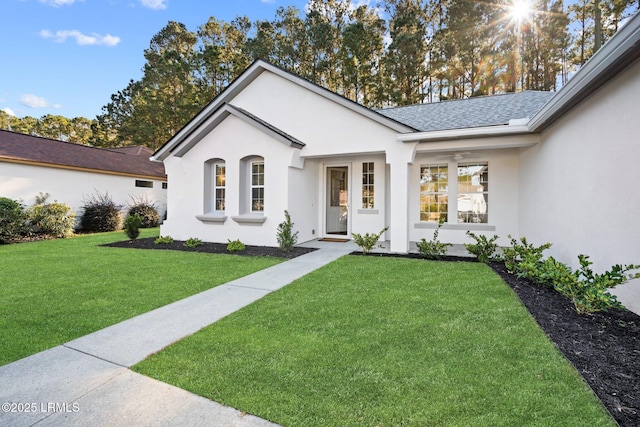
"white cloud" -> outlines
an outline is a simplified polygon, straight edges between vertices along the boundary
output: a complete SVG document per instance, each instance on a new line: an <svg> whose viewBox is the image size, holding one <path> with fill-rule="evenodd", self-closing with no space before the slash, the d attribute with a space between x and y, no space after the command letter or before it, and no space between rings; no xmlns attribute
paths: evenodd
<svg viewBox="0 0 640 427"><path fill-rule="evenodd" d="M77 0L39 0L39 2L49 6L58 7L65 5L71 5Z"/></svg>
<svg viewBox="0 0 640 427"><path fill-rule="evenodd" d="M16 117L16 115L13 110L9 109L11 108L6 107L1 110L3 111L9 115L15 117Z"/></svg>
<svg viewBox="0 0 640 427"><path fill-rule="evenodd" d="M50 107L58 109L63 107L59 104L52 104L44 98L31 94L24 94L20 99L21 104L31 108L45 108Z"/></svg>
<svg viewBox="0 0 640 427"><path fill-rule="evenodd" d="M275 0L260 0L262 3L273 4L275 3Z"/></svg>
<svg viewBox="0 0 640 427"><path fill-rule="evenodd" d="M145 7L155 10L162 10L167 8L167 6L168 0L141 0L141 4Z"/></svg>
<svg viewBox="0 0 640 427"><path fill-rule="evenodd" d="M94 33L90 35L86 35L77 30L58 30L55 34L48 30L42 30L39 35L44 38L52 38L55 42L64 43L68 38L72 38L76 40L77 44L82 45L97 45L114 46L120 43L121 39L119 37L108 34L104 35L104 36Z"/></svg>

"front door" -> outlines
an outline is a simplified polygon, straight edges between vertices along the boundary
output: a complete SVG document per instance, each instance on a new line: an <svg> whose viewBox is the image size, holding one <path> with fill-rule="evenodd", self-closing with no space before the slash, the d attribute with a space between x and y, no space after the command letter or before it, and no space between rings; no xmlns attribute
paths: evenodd
<svg viewBox="0 0 640 427"><path fill-rule="evenodd" d="M349 211L348 207L349 201L348 194L349 186L348 184L349 170L348 166L336 166L334 167L327 167L326 172L326 187L327 191L326 198L326 234L335 235L348 235L348 221Z"/></svg>

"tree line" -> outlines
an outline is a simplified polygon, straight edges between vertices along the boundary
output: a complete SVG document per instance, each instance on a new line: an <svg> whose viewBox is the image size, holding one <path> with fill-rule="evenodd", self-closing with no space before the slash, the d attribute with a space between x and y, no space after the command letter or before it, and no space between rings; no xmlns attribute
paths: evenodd
<svg viewBox="0 0 640 427"><path fill-rule="evenodd" d="M30 131L50 138L57 132L68 140L98 146L145 145L155 149L162 145L256 59L263 59L368 107L379 108L526 90L556 90L567 81L571 72L586 62L593 53L616 32L622 21L640 8L640 0L579 0L567 6L562 0L532 0L524 12L511 0L499 0L495 3L466 0L383 0L376 6L362 5L354 8L349 0L310 0L305 12L293 7L280 7L272 20L250 21L245 15L226 22L212 17L195 31L190 31L181 23L171 21L151 39L149 48L144 51L145 62L142 79L130 81L127 87L113 95L96 120L67 119L45 115ZM89 124L90 136L82 132ZM80 130L71 125L75 120Z"/></svg>

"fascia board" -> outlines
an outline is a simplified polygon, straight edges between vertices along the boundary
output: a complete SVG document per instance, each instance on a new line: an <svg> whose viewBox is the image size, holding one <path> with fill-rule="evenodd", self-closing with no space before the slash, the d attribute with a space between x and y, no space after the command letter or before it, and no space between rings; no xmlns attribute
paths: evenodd
<svg viewBox="0 0 640 427"><path fill-rule="evenodd" d="M438 141L458 139L481 138L492 136L498 136L524 134L531 132L527 125L504 125L500 126L494 126L456 129L448 130L410 133L397 135L398 142L417 142Z"/></svg>
<svg viewBox="0 0 640 427"><path fill-rule="evenodd" d="M242 111L229 104L224 104L203 123L199 127L200 131L189 136L175 149L173 154L177 157L182 157L201 140L204 136L208 134L227 118L231 115L250 125L282 143L288 146L300 149L305 145L292 137L290 138L285 137L282 132L279 133L277 129L268 127L253 117L246 114Z"/></svg>
<svg viewBox="0 0 640 427"><path fill-rule="evenodd" d="M534 146L540 142L540 134L529 133L508 137L511 135L491 136L483 138L469 138L454 140L425 141L417 145L416 153L426 154L429 153L442 153L464 151L493 150L497 150L517 148L524 148Z"/></svg>
<svg viewBox="0 0 640 427"><path fill-rule="evenodd" d="M543 130L561 116L609 80L628 65L640 57L640 12L632 18L597 52L593 55L571 79L543 107L528 123L529 128L535 133Z"/></svg>

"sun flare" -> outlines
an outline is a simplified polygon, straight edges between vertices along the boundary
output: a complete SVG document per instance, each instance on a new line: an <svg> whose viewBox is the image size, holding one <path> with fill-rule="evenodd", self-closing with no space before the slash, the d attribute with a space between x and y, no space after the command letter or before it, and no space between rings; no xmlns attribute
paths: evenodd
<svg viewBox="0 0 640 427"><path fill-rule="evenodd" d="M531 5L529 1L525 0L513 0L512 4L509 8L509 13L512 19L519 22L529 19L532 12Z"/></svg>

